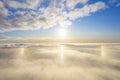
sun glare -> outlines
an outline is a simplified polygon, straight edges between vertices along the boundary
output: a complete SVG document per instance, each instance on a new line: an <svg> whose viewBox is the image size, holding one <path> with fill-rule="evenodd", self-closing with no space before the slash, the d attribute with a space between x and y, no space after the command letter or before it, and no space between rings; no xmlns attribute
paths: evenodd
<svg viewBox="0 0 120 80"><path fill-rule="evenodd" d="M66 35L66 29L61 29L58 31L58 35L61 37L65 37Z"/></svg>

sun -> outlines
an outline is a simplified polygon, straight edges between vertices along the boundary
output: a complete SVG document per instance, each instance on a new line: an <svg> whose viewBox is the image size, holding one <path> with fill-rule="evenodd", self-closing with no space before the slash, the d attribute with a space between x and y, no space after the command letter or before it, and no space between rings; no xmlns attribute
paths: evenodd
<svg viewBox="0 0 120 80"><path fill-rule="evenodd" d="M58 31L58 35L61 37L65 37L67 33L66 29L59 29Z"/></svg>

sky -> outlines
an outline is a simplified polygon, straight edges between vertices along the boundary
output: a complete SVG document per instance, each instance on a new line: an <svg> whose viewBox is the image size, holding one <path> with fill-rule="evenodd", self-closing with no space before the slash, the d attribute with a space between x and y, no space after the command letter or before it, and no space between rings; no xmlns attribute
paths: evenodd
<svg viewBox="0 0 120 80"><path fill-rule="evenodd" d="M56 38L60 37L59 33L59 31L60 29L64 29L66 33L65 33L64 37L62 36L62 38L84 39L91 40L101 40L116 41L120 41L120 0L33 0L0 0L0 39L3 40L11 38L20 38L18 37L25 38L29 37L34 38ZM64 32L62 31L60 34L64 35L63 34Z"/></svg>

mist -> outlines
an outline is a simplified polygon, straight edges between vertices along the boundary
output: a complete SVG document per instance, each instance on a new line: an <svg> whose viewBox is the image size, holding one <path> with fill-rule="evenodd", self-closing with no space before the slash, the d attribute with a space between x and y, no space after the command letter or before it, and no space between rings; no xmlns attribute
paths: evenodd
<svg viewBox="0 0 120 80"><path fill-rule="evenodd" d="M120 80L120 75L119 77L120 71L120 48L120 44L111 44L113 43L107 44L93 43L89 44L87 43L79 44L81 43L69 44L23 44L19 44L15 43L17 44L1 44L0 47L0 80Z"/></svg>

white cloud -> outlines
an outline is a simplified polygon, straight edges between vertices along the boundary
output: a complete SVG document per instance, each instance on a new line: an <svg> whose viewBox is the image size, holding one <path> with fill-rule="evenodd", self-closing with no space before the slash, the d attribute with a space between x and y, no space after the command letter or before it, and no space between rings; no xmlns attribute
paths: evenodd
<svg viewBox="0 0 120 80"><path fill-rule="evenodd" d="M71 11L69 15L70 19L75 19L81 17L89 16L91 12L92 13L93 13L97 11L105 8L106 7L105 3L101 2L97 2L95 3L90 5L86 5L82 8L80 9L76 9L72 11Z"/></svg>
<svg viewBox="0 0 120 80"><path fill-rule="evenodd" d="M26 0L26 2L24 3L19 2L15 0L4 0L6 4L7 2L8 6L12 7L13 8L25 8L23 9L31 8L32 9L38 6L41 1L42 3L42 0L33 0L35 1L31 0Z"/></svg>
<svg viewBox="0 0 120 80"><path fill-rule="evenodd" d="M34 44L30 43L22 44L17 43L11 44L5 43L7 44L1 44L0 47L0 80L54 80L52 79L57 80L119 80L120 78L120 54L120 46L117 42L117 45L113 44L108 45L108 46L104 46L107 44L103 44L103 47L105 48L101 49L101 45L96 43L84 44L77 44L79 43L73 44L60 45L58 44L43 44L45 43L39 44ZM114 45L112 46L109 45ZM11 48L6 48L9 47Z"/></svg>
<svg viewBox="0 0 120 80"><path fill-rule="evenodd" d="M0 0L0 15L2 15L6 16L8 14L8 10L4 7L4 5Z"/></svg>
<svg viewBox="0 0 120 80"><path fill-rule="evenodd" d="M68 8L73 8L78 4L84 4L88 2L88 0L67 0L66 4Z"/></svg>
<svg viewBox="0 0 120 80"><path fill-rule="evenodd" d="M89 0L75 0L77 1L71 0L72 1L67 0L52 0L52 1L48 3L48 5L40 7L39 9L39 6L45 1L43 0L36 0L34 1L30 0L26 0L26 2L22 3L15 0L2 0L4 1L0 1L0 11L1 9L0 16L0 32L15 30L34 30L42 28L46 29L50 28L54 26L67 27L71 25L72 23L71 19L72 20L74 20L74 19L87 16L100 10L105 8L105 6L106 6L104 2L98 2L91 4L86 4L88 1ZM84 4L84 5L83 6L82 8L73 8L78 4ZM14 11L15 10L14 12L10 10L11 7ZM8 6L8 8L4 7L7 6ZM66 11L69 10L69 12ZM72 2L72 5L71 3Z"/></svg>

